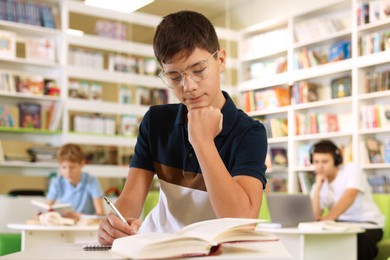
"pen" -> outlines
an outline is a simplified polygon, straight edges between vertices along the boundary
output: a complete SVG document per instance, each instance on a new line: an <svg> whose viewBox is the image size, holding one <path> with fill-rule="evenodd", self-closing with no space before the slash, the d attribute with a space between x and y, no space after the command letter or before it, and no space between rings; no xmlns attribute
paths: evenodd
<svg viewBox="0 0 390 260"><path fill-rule="evenodd" d="M109 200L107 196L103 196L103 198L115 214L117 216L125 223L128 225L129 225L128 223L123 216L118 210L113 203Z"/></svg>

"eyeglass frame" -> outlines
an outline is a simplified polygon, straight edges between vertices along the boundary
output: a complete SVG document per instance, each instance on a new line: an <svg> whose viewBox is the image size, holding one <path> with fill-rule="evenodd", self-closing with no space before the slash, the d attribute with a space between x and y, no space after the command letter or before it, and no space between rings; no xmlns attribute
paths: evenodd
<svg viewBox="0 0 390 260"><path fill-rule="evenodd" d="M188 72L189 69L199 64L204 62L206 65L205 69L203 70L208 70L209 68L209 62L211 58L215 56L218 52L220 50L216 50L213 54L211 54L209 58L202 60L199 61L188 66L187 66L185 70L181 72L177 71L161 71L158 76L160 77L160 78L167 87L171 89L176 89L181 86L183 85L184 76L182 76L186 73L192 81L199 82L203 80L207 79L208 75L207 73L206 77L199 80L196 80L192 78L192 72ZM177 86L172 86L165 80L164 79L167 72L172 73L179 73L181 78L180 81Z"/></svg>

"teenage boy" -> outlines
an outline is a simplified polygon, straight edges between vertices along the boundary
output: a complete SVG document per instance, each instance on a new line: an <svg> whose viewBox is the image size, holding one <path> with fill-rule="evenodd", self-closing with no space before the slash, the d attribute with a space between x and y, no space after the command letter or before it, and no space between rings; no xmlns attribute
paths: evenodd
<svg viewBox="0 0 390 260"><path fill-rule="evenodd" d="M55 202L66 203L70 203L75 211L63 216L78 220L81 214L96 215L105 215L102 198L103 193L98 179L85 172L82 172L82 169L85 164L84 154L80 146L73 144L65 144L57 152L57 160L60 165L60 174L51 180L47 195L48 204L52 206Z"/></svg>
<svg viewBox="0 0 390 260"><path fill-rule="evenodd" d="M265 172L266 168L264 163L267 151L267 140L264 126L237 109L229 95L220 89L221 80L220 73L224 70L226 61L226 52L220 48L215 29L209 20L201 14L190 11L181 11L164 17L156 30L153 43L154 53L163 70L160 76L163 82L171 89L181 103L156 106L152 106L145 115L140 126L134 157L131 161L128 175L124 189L115 204L120 212L126 217L129 226L122 222L113 213L101 222L98 233L98 239L101 244L111 244L115 238L142 232L174 232L188 224L209 219L229 217L257 218L261 204L263 190L266 185ZM158 204L150 213L142 223L138 219L141 214L144 202L155 174L157 175L160 185L160 198Z"/></svg>
<svg viewBox="0 0 390 260"><path fill-rule="evenodd" d="M357 166L351 163L342 166L342 156L339 148L331 140L321 140L312 147L310 155L310 159L315 168L316 179L311 191L311 195L314 213L318 220L333 220L360 223L367 231L358 234L358 260L373 260L377 254L377 249L376 244L381 239L383 234L384 216L380 213L379 209L373 201L370 187L364 174ZM323 216L323 208L329 209L328 215Z"/></svg>

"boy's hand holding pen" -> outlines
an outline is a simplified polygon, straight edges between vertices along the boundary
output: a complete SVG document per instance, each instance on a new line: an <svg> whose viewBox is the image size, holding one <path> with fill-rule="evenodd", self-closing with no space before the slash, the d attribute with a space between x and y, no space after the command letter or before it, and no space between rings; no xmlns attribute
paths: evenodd
<svg viewBox="0 0 390 260"><path fill-rule="evenodd" d="M131 227L132 229L132 234L136 234L138 230L138 226L135 224L130 225L126 220L124 217L115 206L108 198L107 196L103 196L103 198L109 206L114 214L123 222L127 225Z"/></svg>

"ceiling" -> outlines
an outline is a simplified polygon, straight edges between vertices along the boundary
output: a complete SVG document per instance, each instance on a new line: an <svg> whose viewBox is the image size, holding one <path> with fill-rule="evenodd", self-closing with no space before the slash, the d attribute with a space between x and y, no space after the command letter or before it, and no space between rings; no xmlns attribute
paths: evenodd
<svg viewBox="0 0 390 260"><path fill-rule="evenodd" d="M162 16L166 15L170 13L182 10L190 10L199 12L203 14L211 20L213 24L219 27L224 27L236 30L242 29L265 20L291 15L312 9L314 9L324 4L323 0L243 0L155 0L154 2L138 10L138 12L142 12Z"/></svg>

